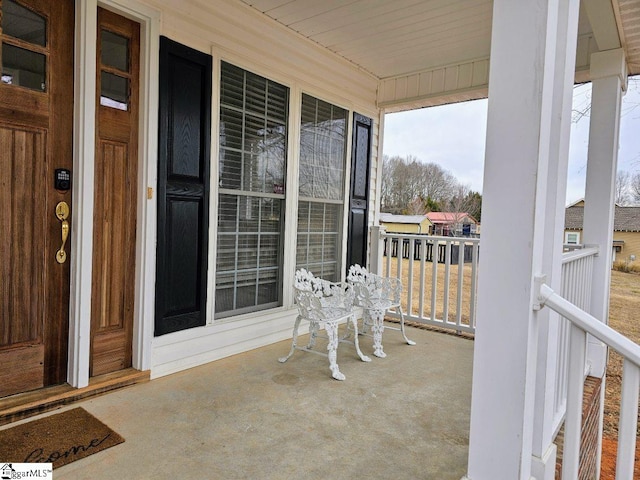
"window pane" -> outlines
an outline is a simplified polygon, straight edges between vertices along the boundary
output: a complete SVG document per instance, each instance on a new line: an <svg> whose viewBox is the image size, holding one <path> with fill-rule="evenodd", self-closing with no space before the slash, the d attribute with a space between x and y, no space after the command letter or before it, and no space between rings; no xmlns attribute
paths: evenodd
<svg viewBox="0 0 640 480"><path fill-rule="evenodd" d="M330 204L319 202L300 202L298 212L297 261L297 268L304 268L321 277L331 281L339 280L337 267L340 256L340 244L341 238L340 227L342 215L342 206L337 204Z"/></svg>
<svg viewBox="0 0 640 480"><path fill-rule="evenodd" d="M126 111L128 107L129 79L103 71L101 73L101 93L100 104L106 106Z"/></svg>
<svg viewBox="0 0 640 480"><path fill-rule="evenodd" d="M219 166L220 171L219 174L220 179L219 184L220 188L233 189L240 189L241 184L242 166L242 153L225 149L221 149L220 153Z"/></svg>
<svg viewBox="0 0 640 480"><path fill-rule="evenodd" d="M327 280L337 281L340 269L338 267L342 234L341 230L343 210L346 155L346 125L348 111L305 94L302 98L299 182L299 192L301 197L313 198L315 201L300 201L298 207L297 268L305 268Z"/></svg>
<svg viewBox="0 0 640 480"><path fill-rule="evenodd" d="M244 81L245 71L237 67L224 62L222 62L221 69L221 76L224 79L221 84L221 104L239 109L243 109L244 103Z"/></svg>
<svg viewBox="0 0 640 480"><path fill-rule="evenodd" d="M42 91L46 91L46 56L42 54L34 52L10 45L6 44L2 44L2 83L15 85L25 87L33 90Z"/></svg>
<svg viewBox="0 0 640 480"><path fill-rule="evenodd" d="M220 155L219 184L223 188L255 192L284 194L287 139L288 88L223 62L222 69L220 135Z"/></svg>
<svg viewBox="0 0 640 480"><path fill-rule="evenodd" d="M46 46L46 18L18 4L12 0L2 0L2 33L28 42L40 46Z"/></svg>
<svg viewBox="0 0 640 480"><path fill-rule="evenodd" d="M103 65L113 67L125 72L129 72L129 40L125 37L102 29L101 34L101 61Z"/></svg>
<svg viewBox="0 0 640 480"><path fill-rule="evenodd" d="M221 88L219 174L219 186L234 193L219 194L218 213L218 229L215 312L217 318L273 307L281 304L281 290L283 243L284 180L286 173L288 100L289 88L224 62L221 66Z"/></svg>
<svg viewBox="0 0 640 480"><path fill-rule="evenodd" d="M218 239L216 261L216 312L222 316L260 309L278 305L280 301L280 286L282 255L282 212L285 200L250 196L228 195L219 195Z"/></svg>
<svg viewBox="0 0 640 480"><path fill-rule="evenodd" d="M303 95L301 126L300 159L300 177L299 190L301 196L335 200L343 199L345 160L346 162L346 131L347 111L307 95Z"/></svg>

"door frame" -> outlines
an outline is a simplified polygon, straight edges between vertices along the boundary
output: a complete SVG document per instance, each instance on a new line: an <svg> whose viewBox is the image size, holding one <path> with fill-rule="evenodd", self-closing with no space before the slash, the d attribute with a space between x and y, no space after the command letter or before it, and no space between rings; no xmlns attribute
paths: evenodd
<svg viewBox="0 0 640 480"><path fill-rule="evenodd" d="M71 280L70 291L68 384L81 389L89 384L93 234L93 194L95 159L96 107L95 103L96 75L97 10L99 6L140 23L140 88L138 186L134 317L132 351L132 367L138 370L149 370L151 366L151 342L153 335L156 225L157 211L156 204L158 105L158 77L153 73L158 71L159 57L160 12L134 0L83 0L75 0L76 17L75 22L74 59L75 65L73 166L71 242L74 246L71 256Z"/></svg>

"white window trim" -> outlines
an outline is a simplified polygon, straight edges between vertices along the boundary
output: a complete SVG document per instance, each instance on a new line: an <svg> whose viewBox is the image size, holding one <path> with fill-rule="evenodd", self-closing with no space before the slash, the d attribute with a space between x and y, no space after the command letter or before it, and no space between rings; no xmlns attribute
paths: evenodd
<svg viewBox="0 0 640 480"><path fill-rule="evenodd" d="M155 189L157 176L157 135L158 87L159 39L161 15L158 11L135 0L75 0L74 79L74 132L73 163L74 173L72 209L74 213L71 232L74 248L71 254L69 337L67 380L72 387L81 388L89 384L93 227L93 198L95 147L97 7L101 6L141 23L140 48L140 86L139 155L135 289L135 302L132 353L132 367L139 370L149 370L151 366L151 341L153 333L155 286L155 252L157 215L155 197L147 198L147 187Z"/></svg>
<svg viewBox="0 0 640 480"><path fill-rule="evenodd" d="M581 238L580 232L572 231L569 231L565 232L565 244L572 245L579 245L580 243L580 236ZM571 236L572 236L575 235L576 241L574 242L570 242L569 240Z"/></svg>

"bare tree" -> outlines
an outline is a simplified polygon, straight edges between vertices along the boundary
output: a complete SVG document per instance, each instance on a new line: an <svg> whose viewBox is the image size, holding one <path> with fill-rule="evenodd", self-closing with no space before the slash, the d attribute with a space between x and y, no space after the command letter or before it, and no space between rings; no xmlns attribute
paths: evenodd
<svg viewBox="0 0 640 480"><path fill-rule="evenodd" d="M577 123L585 117L590 117L591 105L591 91L586 89L585 84L579 84L574 87L574 105L572 111L572 122ZM632 90L640 91L640 76L628 77L627 91ZM640 103L636 102L626 102L620 115L626 115L640 108Z"/></svg>
<svg viewBox="0 0 640 480"><path fill-rule="evenodd" d="M426 205L422 198L417 197L411 201L408 205L405 212L409 215L423 215L429 212Z"/></svg>
<svg viewBox="0 0 640 480"><path fill-rule="evenodd" d="M630 183L630 192L633 199L635 203L640 203L640 172L636 172L632 177Z"/></svg>
<svg viewBox="0 0 640 480"><path fill-rule="evenodd" d="M458 185L455 189L454 195L452 195L447 204L447 211L453 214L456 230L460 229L462 221L469 215L478 221L480 221L481 213L481 206L482 198L480 194L471 190L469 186L465 185Z"/></svg>
<svg viewBox="0 0 640 480"><path fill-rule="evenodd" d="M397 156L391 157L383 157L381 201L383 211L394 213L405 213L418 211L424 208L429 211L436 205L444 205L454 193L458 183L454 176L435 163L423 163L415 156L401 157Z"/></svg>
<svg viewBox="0 0 640 480"><path fill-rule="evenodd" d="M624 206L630 204L631 190L631 176L628 172L623 170L619 170L616 177L615 192L615 203L620 206Z"/></svg>

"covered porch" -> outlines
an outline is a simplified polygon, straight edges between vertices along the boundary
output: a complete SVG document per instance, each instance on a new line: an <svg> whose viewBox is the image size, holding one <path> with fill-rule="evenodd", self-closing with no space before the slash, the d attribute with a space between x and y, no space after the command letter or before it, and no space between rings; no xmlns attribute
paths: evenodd
<svg viewBox="0 0 640 480"><path fill-rule="evenodd" d="M39 12L39 21L76 34L49 56L74 83L74 105L39 81L39 92L7 77L4 114L11 138L25 138L24 119L14 117L12 88L34 97L56 100L54 117L68 119L64 169L73 181L41 200L18 180L1 192L11 202L11 226L24 223L20 198L51 214L58 199L69 201L72 222L49 215L47 242L63 252L60 259L38 247L39 231L30 232L34 248L15 252L1 306L12 313L4 338L21 383L4 395L63 382L81 390L100 374L106 352L108 367L148 372L153 381L82 404L126 438L126 444L66 467L55 478L181 476L192 464L197 477L238 478L299 477L314 469L312 477L441 478L551 480L557 457L553 441L559 417L566 417L565 479L577 478L583 373L602 378L609 346L629 352L624 455L619 478L631 479L628 453L635 445L640 354L602 327L607 323L612 215L621 100L628 74L640 74L639 6L637 0L430 1L192 0L80 0L64 2L2 1L3 19L22 8ZM276 359L286 351L296 313L291 287L296 269L305 268L329 280L342 280L349 265L357 262L382 273L379 241L381 174L385 113L482 98L489 97L481 254L470 313L450 320L454 331L476 330L475 342L423 331L412 332L417 348L385 340L388 358L365 365L343 348L338 359L348 382L332 382L323 359L300 354L283 366ZM97 65L103 43L100 9L108 10L103 25L131 26L131 72L115 70L139 83L131 97L131 144L138 153L136 176L120 211L101 206L101 159L111 158L96 151L101 105L96 105L102 74L116 67ZM563 294L563 224L572 87L585 80L594 82L583 238L592 267L578 276L590 284L588 301L577 314L553 293ZM56 323L42 321L47 304L23 301L22 286L42 277L37 269L22 274L22 260L34 257L61 275L40 289L58 307ZM560 314L575 323L566 397L555 380L562 336ZM116 256L102 234L112 230L94 223L105 212L137 234L123 239ZM37 156L47 168L44 146L23 161L20 148L4 140L12 165L27 165ZM124 296L106 295L118 274L130 281ZM2 29L3 40L23 48L21 30ZM20 311L33 307L33 329L23 333ZM24 235L16 228L3 244L22 245ZM39 6L74 5L53 17ZM21 354L25 343L35 346L26 369ZM466 247L458 247L458 264L465 264ZM49 54L41 45L30 43L34 54ZM111 258L130 259L112 268ZM100 306L115 297L112 311ZM446 260L454 246L443 245ZM427 302L419 295L420 316ZM41 178L27 168L24 177ZM125 198L112 188L115 201Z"/></svg>
<svg viewBox="0 0 640 480"><path fill-rule="evenodd" d="M325 358L298 352L284 365L276 360L289 349L290 342L283 341L146 383L140 384L76 404L90 412L125 438L124 443L55 470L55 479L168 478L282 479L287 478L374 478L459 480L466 471L468 447L473 341L408 326L408 335L418 343L408 347L397 332L388 333L384 345L389 357L364 364L357 357L353 347L342 344L338 350L338 363L347 380L339 383L332 379ZM370 355L372 342L366 337L360 342L364 352Z"/></svg>

